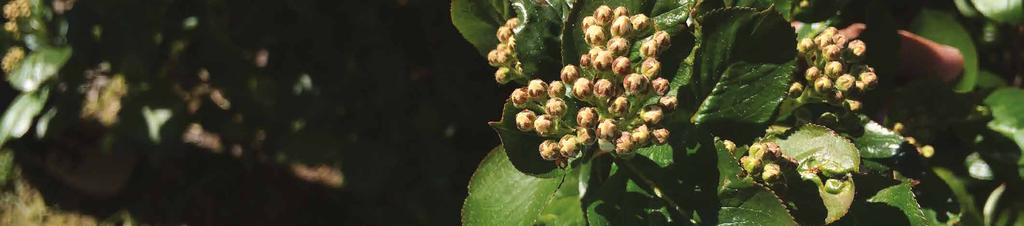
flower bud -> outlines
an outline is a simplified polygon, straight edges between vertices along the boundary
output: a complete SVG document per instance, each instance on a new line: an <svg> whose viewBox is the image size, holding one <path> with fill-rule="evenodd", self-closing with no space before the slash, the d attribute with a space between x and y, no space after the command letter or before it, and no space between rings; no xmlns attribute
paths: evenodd
<svg viewBox="0 0 1024 226"><path fill-rule="evenodd" d="M830 99L830 101L835 102L841 102L843 101L845 97L845 93L841 91L836 90L831 93L832 95Z"/></svg>
<svg viewBox="0 0 1024 226"><path fill-rule="evenodd" d="M660 72L660 62L655 58L646 58L643 62L640 69L641 73L649 79L657 77Z"/></svg>
<svg viewBox="0 0 1024 226"><path fill-rule="evenodd" d="M524 110L516 114L516 125L519 130L523 132L528 132L533 130L534 128L533 124L537 117L535 113L529 110L524 109Z"/></svg>
<svg viewBox="0 0 1024 226"><path fill-rule="evenodd" d="M560 146L557 141L551 140L545 140L540 144L539 149L540 154L542 159L550 161L558 160L560 156L559 150Z"/></svg>
<svg viewBox="0 0 1024 226"><path fill-rule="evenodd" d="M656 43L652 41L648 41L642 43L640 50L641 53L644 58L651 58L656 57L659 51L658 47Z"/></svg>
<svg viewBox="0 0 1024 226"><path fill-rule="evenodd" d="M516 46L516 40L515 36L510 36L507 41L507 43L505 43L509 52L515 52Z"/></svg>
<svg viewBox="0 0 1024 226"><path fill-rule="evenodd" d="M616 153L620 155L624 155L632 153L635 147L635 143L633 141L632 136L630 132L622 132L618 139L616 139L615 145L615 149Z"/></svg>
<svg viewBox="0 0 1024 226"><path fill-rule="evenodd" d="M508 43L509 38L513 36L513 31L511 27L501 26L503 27L499 27L496 33L496 35L500 43Z"/></svg>
<svg viewBox="0 0 1024 226"><path fill-rule="evenodd" d="M489 51L488 55L487 56L488 64L495 67L500 66L503 64L505 59L500 57L499 54L503 54L496 49Z"/></svg>
<svg viewBox="0 0 1024 226"><path fill-rule="evenodd" d="M597 25L597 20L592 16L586 16L582 21L581 29L585 31L586 30L591 26L596 25Z"/></svg>
<svg viewBox="0 0 1024 226"><path fill-rule="evenodd" d="M616 74L620 75L624 75L629 73L632 71L630 59L621 55L620 57L616 58L613 63L612 66L612 71Z"/></svg>
<svg viewBox="0 0 1024 226"><path fill-rule="evenodd" d="M762 180L766 182L771 183L775 182L779 180L781 176L781 169L779 165L774 163L768 163L763 167Z"/></svg>
<svg viewBox="0 0 1024 226"><path fill-rule="evenodd" d="M20 64L25 56L25 52L22 48L17 46L12 46L14 47L10 47L2 59L2 62L0 62L3 72L8 73L8 74L12 72L17 69Z"/></svg>
<svg viewBox="0 0 1024 226"><path fill-rule="evenodd" d="M607 70L611 69L611 64L613 63L614 59L614 54L610 51L602 51L597 54L597 57L593 59L593 64L595 69L602 70Z"/></svg>
<svg viewBox="0 0 1024 226"><path fill-rule="evenodd" d="M848 48L849 49L852 56L858 58L862 58L864 55L866 51L866 46L864 42L860 40L854 40L849 43Z"/></svg>
<svg viewBox="0 0 1024 226"><path fill-rule="evenodd" d="M653 125L658 124L662 120L663 116L663 112L661 107L657 105L650 105L646 106L641 114L641 118L646 124Z"/></svg>
<svg viewBox="0 0 1024 226"><path fill-rule="evenodd" d="M834 36L839 31L837 29L833 27L828 27L830 28L827 28L818 35L814 40L815 44L817 44L819 48L823 48L828 45L833 44L833 40L832 36Z"/></svg>
<svg viewBox="0 0 1024 226"><path fill-rule="evenodd" d="M825 58L825 59L833 61L840 59L841 49L838 45L834 45L829 45L823 48L822 50L822 54Z"/></svg>
<svg viewBox="0 0 1024 226"><path fill-rule="evenodd" d="M820 69L816 67L809 67L805 72L805 77L806 81L811 82L816 81L821 75Z"/></svg>
<svg viewBox="0 0 1024 226"><path fill-rule="evenodd" d="M592 57L588 54L584 54L580 56L579 64L583 67L587 67L591 66L592 61Z"/></svg>
<svg viewBox="0 0 1024 226"><path fill-rule="evenodd" d="M556 117L560 117L565 114L565 113L567 106L565 102L560 98L556 97L548 99L548 100L545 105L545 113Z"/></svg>
<svg viewBox="0 0 1024 226"><path fill-rule="evenodd" d="M627 39L620 37L614 37L609 40L607 46L608 50L612 52L615 56L627 56L629 49L629 42Z"/></svg>
<svg viewBox="0 0 1024 226"><path fill-rule="evenodd" d="M764 143L758 142L751 145L748 150L748 156L749 156L755 159L762 159L764 155L765 152L767 152L767 145Z"/></svg>
<svg viewBox="0 0 1024 226"><path fill-rule="evenodd" d="M860 82L864 83L864 85L866 89L870 89L874 87L877 83L878 77L877 79L877 75L873 72L869 71L865 72L863 72L859 75L860 79L859 77Z"/></svg>
<svg viewBox="0 0 1024 226"><path fill-rule="evenodd" d="M588 51L587 56L588 54L592 62L596 59L598 54L599 54L605 50L603 47L599 47L591 47Z"/></svg>
<svg viewBox="0 0 1024 226"><path fill-rule="evenodd" d="M856 80L856 78L849 74L844 74L835 80L835 88L841 91L846 91L850 90L851 87L854 87Z"/></svg>
<svg viewBox="0 0 1024 226"><path fill-rule="evenodd" d="M649 140L650 142L651 133L649 129L646 125L640 125L631 132L631 137L634 143L638 145L643 146L647 144Z"/></svg>
<svg viewBox="0 0 1024 226"><path fill-rule="evenodd" d="M740 160L741 166L749 173L753 173L758 169L761 164L761 160L759 158L755 158L751 156L744 156L740 158Z"/></svg>
<svg viewBox="0 0 1024 226"><path fill-rule="evenodd" d="M603 139L608 139L606 140L614 139L618 133L617 126L612 119L604 119L597 127L596 132L598 138Z"/></svg>
<svg viewBox="0 0 1024 226"><path fill-rule="evenodd" d="M799 42L797 46L799 54L806 54L814 49L815 47L814 41L809 38L804 38L799 41Z"/></svg>
<svg viewBox="0 0 1024 226"><path fill-rule="evenodd" d="M828 77L833 78L838 76L844 73L843 67L842 63L841 63L837 61L831 61L826 64L825 69L825 73Z"/></svg>
<svg viewBox="0 0 1024 226"><path fill-rule="evenodd" d="M506 67L501 67L496 70L495 75L495 80L500 84L505 84L510 81L509 78L510 69Z"/></svg>
<svg viewBox="0 0 1024 226"><path fill-rule="evenodd" d="M630 35L633 30L631 22L627 16L620 16L615 19L610 28L610 33L615 37L626 37Z"/></svg>
<svg viewBox="0 0 1024 226"><path fill-rule="evenodd" d="M815 91L819 92L820 93L824 93L831 90L832 86L832 82L829 78L825 77L820 77L815 81L814 85Z"/></svg>
<svg viewBox="0 0 1024 226"><path fill-rule="evenodd" d="M661 144L663 144L667 142L670 135L670 134L669 130L663 128L661 129L657 129L652 132L655 138L656 143Z"/></svg>
<svg viewBox="0 0 1024 226"><path fill-rule="evenodd" d="M651 40L655 43L657 44L659 50L663 50L668 49L671 45L671 39L669 35L666 31L659 31L655 33L652 36Z"/></svg>
<svg viewBox="0 0 1024 226"><path fill-rule="evenodd" d="M573 135L566 135L561 138L559 142L560 146L559 150L562 157L567 158L575 157L577 155L578 147L578 143L576 137Z"/></svg>
<svg viewBox="0 0 1024 226"><path fill-rule="evenodd" d="M803 90L803 86L802 84L798 82L793 82L789 88L788 93L790 97L798 97L802 94Z"/></svg>
<svg viewBox="0 0 1024 226"><path fill-rule="evenodd" d="M650 21L648 17L646 15L642 14L638 14L631 17L631 24L635 31L644 31L650 28Z"/></svg>
<svg viewBox="0 0 1024 226"><path fill-rule="evenodd" d="M599 25L588 26L585 31L584 36L587 43L592 46L600 46L604 45L607 40L603 30L603 27Z"/></svg>
<svg viewBox="0 0 1024 226"><path fill-rule="evenodd" d="M615 92L613 85L610 80L604 79L600 79L595 83L594 92L595 96L596 96L602 99L606 99L612 97L610 96L614 96Z"/></svg>
<svg viewBox="0 0 1024 226"><path fill-rule="evenodd" d="M622 96L618 96L620 97L615 98L612 102L608 109L608 111L614 115L618 116L622 116L628 111L629 107L629 103L628 98Z"/></svg>
<svg viewBox="0 0 1024 226"><path fill-rule="evenodd" d="M848 40L847 39L845 36L839 33L838 33L832 36L832 42L835 46L836 45L841 48L845 46L846 45Z"/></svg>
<svg viewBox="0 0 1024 226"><path fill-rule="evenodd" d="M736 144L733 142L729 140L724 140L723 143L724 148L731 153L735 152L736 148Z"/></svg>
<svg viewBox="0 0 1024 226"><path fill-rule="evenodd" d="M629 12L628 9L622 6L618 6L620 7L616 7L613 11L613 16L617 18L618 17L626 16L627 17L629 16Z"/></svg>
<svg viewBox="0 0 1024 226"><path fill-rule="evenodd" d="M577 67L573 65L569 64L571 65L567 65L561 70L560 75L561 81L565 84L573 84L579 77L579 72Z"/></svg>
<svg viewBox="0 0 1024 226"><path fill-rule="evenodd" d="M574 83L572 89L573 93L576 98L585 98L589 97L592 93L592 84L589 79L585 78L578 78Z"/></svg>
<svg viewBox="0 0 1024 226"><path fill-rule="evenodd" d="M585 107L580 109L577 113L576 120L578 127L588 128L592 128L596 123L599 117L598 112L592 107Z"/></svg>
<svg viewBox="0 0 1024 226"><path fill-rule="evenodd" d="M554 125L553 118L549 115L543 115L536 118L533 124L534 125L534 129L539 135L543 136L547 136L552 133L554 129Z"/></svg>
<svg viewBox="0 0 1024 226"><path fill-rule="evenodd" d="M508 19L504 25L505 27L514 28L518 26L519 24L519 19L515 17Z"/></svg>
<svg viewBox="0 0 1024 226"><path fill-rule="evenodd" d="M677 97L675 96L664 96L659 99L659 103L660 105L668 110L672 110L676 108L678 103L677 102Z"/></svg>
<svg viewBox="0 0 1024 226"><path fill-rule="evenodd" d="M649 86L649 80L645 76L635 73L627 75L623 81L623 87L627 95L641 94L645 92Z"/></svg>
<svg viewBox="0 0 1024 226"><path fill-rule="evenodd" d="M528 92L530 98L533 99L541 98L545 96L546 96L547 88L547 84L541 80L539 79L534 79L529 82L527 88L527 94Z"/></svg>
<svg viewBox="0 0 1024 226"><path fill-rule="evenodd" d="M548 92L548 96L551 98L559 98L565 96L565 92L566 88L565 83L564 83L560 81L554 81L549 84Z"/></svg>
<svg viewBox="0 0 1024 226"><path fill-rule="evenodd" d="M577 142L581 144L588 145L593 144L596 140L595 133L593 129L587 128L577 128L576 131L576 136Z"/></svg>
<svg viewBox="0 0 1024 226"><path fill-rule="evenodd" d="M526 103L528 102L530 98L528 93L526 89L524 88L516 88L512 93L510 97L510 99L514 106L518 108L524 108Z"/></svg>
<svg viewBox="0 0 1024 226"><path fill-rule="evenodd" d="M861 104L863 104L859 101L853 100L846 100L844 103L844 107L851 111L859 111L861 108Z"/></svg>
<svg viewBox="0 0 1024 226"><path fill-rule="evenodd" d="M610 23L613 17L613 11L609 6L605 5L601 5L596 9L595 10L593 15L596 20L598 25L602 25L602 26Z"/></svg>
<svg viewBox="0 0 1024 226"><path fill-rule="evenodd" d="M670 83L667 79L661 78L657 78L652 81L652 86L656 94L660 96L666 95L670 88Z"/></svg>

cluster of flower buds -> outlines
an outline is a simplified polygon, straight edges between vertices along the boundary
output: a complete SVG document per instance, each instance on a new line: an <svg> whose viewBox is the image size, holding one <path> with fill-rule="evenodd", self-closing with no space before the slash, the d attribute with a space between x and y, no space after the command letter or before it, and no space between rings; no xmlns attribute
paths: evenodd
<svg viewBox="0 0 1024 226"><path fill-rule="evenodd" d="M515 51L516 47L516 42L514 34L516 27L520 25L518 18L511 18L506 21L506 23L499 27L496 32L496 36L499 41L495 49L491 50L487 56L488 63L492 66L498 67L495 73L495 80L501 84L505 84L510 81L527 78L522 73L522 65L518 59Z"/></svg>
<svg viewBox="0 0 1024 226"><path fill-rule="evenodd" d="M10 33L17 33L19 30L18 21L24 18L27 18L31 16L31 6L28 0L10 0L3 8L4 18L8 21L4 23L4 30Z"/></svg>
<svg viewBox="0 0 1024 226"><path fill-rule="evenodd" d="M755 176L755 179L759 179L767 184L774 184L781 181L782 177L780 162L785 161L781 153L781 148L774 142L756 142L749 147L747 153L739 159L741 167L751 176ZM728 140L723 141L726 149L730 152L736 152L736 144Z"/></svg>
<svg viewBox="0 0 1024 226"><path fill-rule="evenodd" d="M9 73L13 72L24 58L26 54L24 50L20 47L16 46L11 46L8 50L2 59L2 69L4 73Z"/></svg>
<svg viewBox="0 0 1024 226"><path fill-rule="evenodd" d="M514 90L510 98L514 106L523 110L516 115L516 125L520 131L533 132L548 139L539 146L541 158L562 163L590 147L622 157L631 157L638 148L667 142L670 132L661 125L665 112L676 108L677 102L675 95L669 95L669 80L659 77L660 65L657 59L658 54L668 48L670 40L669 34L663 31L652 32L652 22L643 14L629 16L628 8L620 7L613 9L607 6L599 6L592 15L584 18L581 27L591 48L588 53L581 56L579 66L571 65L564 66L560 74L560 80L545 82L541 80L532 80L525 87ZM641 46L642 62L631 62L629 52L634 41ZM543 109L543 114L536 113L532 109ZM650 37L637 40L641 36L646 34Z"/></svg>
<svg viewBox="0 0 1024 226"><path fill-rule="evenodd" d="M858 40L850 41L834 27L829 27L813 38L805 38L799 41L797 47L799 54L806 65L803 69L803 78L792 84L789 89L789 94L799 100L814 99L819 99L832 104L843 106L852 112L860 109L862 103L856 99L864 92L873 88L877 85L878 79L873 68L862 63L866 50L865 42Z"/></svg>

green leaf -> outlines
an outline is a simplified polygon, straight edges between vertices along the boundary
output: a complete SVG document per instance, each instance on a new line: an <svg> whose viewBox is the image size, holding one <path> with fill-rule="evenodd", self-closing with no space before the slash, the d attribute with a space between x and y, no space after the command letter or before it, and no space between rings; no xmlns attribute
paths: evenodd
<svg viewBox="0 0 1024 226"><path fill-rule="evenodd" d="M1013 88L1002 88L995 91L984 100L984 104L988 106L992 112L993 120L988 123L988 128L994 131L998 132L1014 141L1021 150L1024 150L1024 103L1024 90ZM1019 175L1024 177L1024 156L1018 160Z"/></svg>
<svg viewBox="0 0 1024 226"><path fill-rule="evenodd" d="M974 5L977 10L986 17L999 22L1013 24L1019 24L1024 23L1024 0L973 0Z"/></svg>
<svg viewBox="0 0 1024 226"><path fill-rule="evenodd" d="M781 65L771 64L753 64L745 62L740 62L733 64L725 71L723 76L712 91L699 107L693 119L697 125L708 125L710 129L720 135L731 134L740 130L767 123L785 96L789 85L790 77L795 68L795 60ZM761 132L754 129L754 133Z"/></svg>
<svg viewBox="0 0 1024 226"><path fill-rule="evenodd" d="M639 149L634 157L628 160L618 159L611 166L608 178L602 182L598 183L585 194L583 203L586 208L587 218L590 225L624 225L679 224L688 219L678 219L674 217L684 214L677 201L673 199L680 190L679 178L674 178L677 172L673 171L674 157L673 148L669 145L656 145ZM600 177L591 177L595 179Z"/></svg>
<svg viewBox="0 0 1024 226"><path fill-rule="evenodd" d="M963 74L955 86L953 90L963 93L973 90L977 80L979 64L977 51L970 34L952 14L940 11L928 9L922 9L910 25L910 30L916 34L942 44L948 45L958 49L963 56L964 60L964 69Z"/></svg>
<svg viewBox="0 0 1024 226"><path fill-rule="evenodd" d="M540 214L539 219L537 223L541 225L585 225L586 223L583 212L581 209L581 202L578 196L562 196L552 201Z"/></svg>
<svg viewBox="0 0 1024 226"><path fill-rule="evenodd" d="M848 3L848 0L775 0L775 9L781 13L787 20L795 20L807 23L823 21L833 16ZM810 4L806 7L800 7L801 2L806 2Z"/></svg>
<svg viewBox="0 0 1024 226"><path fill-rule="evenodd" d="M826 187L822 184L818 184L818 192L822 199L824 205L828 212L825 221L826 224L834 222L846 215L850 208L855 197L855 185L853 179L841 181L843 187L839 191L834 193L826 190Z"/></svg>
<svg viewBox="0 0 1024 226"><path fill-rule="evenodd" d="M14 168L14 152L10 149L0 149L0 186L6 186L8 182L12 177L12 173Z"/></svg>
<svg viewBox="0 0 1024 226"><path fill-rule="evenodd" d="M37 90L41 84L48 80L58 73L64 64L70 58L72 51L70 47L63 47L61 48L41 48L29 54L21 63L7 78L9 83L16 89L23 92L31 92Z"/></svg>
<svg viewBox="0 0 1024 226"><path fill-rule="evenodd" d="M720 179L718 194L721 206L718 215L718 225L798 225L778 197L769 189L753 181L750 177L742 176L742 170L738 162L729 151L725 149L722 141L716 142L718 167Z"/></svg>
<svg viewBox="0 0 1024 226"><path fill-rule="evenodd" d="M860 159L859 151L850 141L827 128L818 125L806 124L784 138L777 138L772 141L779 145L784 155L793 159L805 169L816 168L828 173L839 175L839 174L854 173L859 171ZM808 167L803 167L804 164L814 164Z"/></svg>
<svg viewBox="0 0 1024 226"><path fill-rule="evenodd" d="M468 41L475 47L482 56L486 56L489 51L495 48L498 43L496 35L497 28L503 25L510 16L510 3L506 0L452 0L451 13L452 23L461 34Z"/></svg>
<svg viewBox="0 0 1024 226"><path fill-rule="evenodd" d="M854 139L854 144L860 152L860 156L864 158L890 158L896 156L898 154L900 147L904 141L903 137L875 122L865 118L866 124L864 124L864 132L861 136Z"/></svg>
<svg viewBox="0 0 1024 226"><path fill-rule="evenodd" d="M29 131L32 125L33 119L41 112L48 97L48 89L44 89L20 94L7 108L0 122L0 147L6 142L8 138L19 138Z"/></svg>
<svg viewBox="0 0 1024 226"><path fill-rule="evenodd" d="M1007 82L1003 78L996 74L990 71L984 70L980 70L978 76L977 82L976 84L978 89L986 90L999 88L1005 86L1007 86Z"/></svg>
<svg viewBox="0 0 1024 226"><path fill-rule="evenodd" d="M873 203L883 203L893 207L899 208L906 216L912 226L926 226L931 224L929 222L917 201L909 183L906 182L886 188L878 192L866 201Z"/></svg>
<svg viewBox="0 0 1024 226"><path fill-rule="evenodd" d="M567 10L565 3L559 0L544 1L522 0L512 0L512 7L517 13L521 24L515 33L516 46L515 51L522 64L523 73L529 76L551 79L557 78L562 67L561 56L561 39L563 19L563 11Z"/></svg>
<svg viewBox="0 0 1024 226"><path fill-rule="evenodd" d="M936 176L940 178L951 190L960 206L961 218L962 222L966 225L983 225L983 219L977 209L973 195L968 189L964 181L953 174L950 170L944 168L936 167L932 169Z"/></svg>
<svg viewBox="0 0 1024 226"><path fill-rule="evenodd" d="M539 153L539 146L543 139L534 133L527 133L519 131L515 124L515 116L521 109L516 108L510 103L506 103L503 108L502 120L498 122L490 122L489 124L497 133L501 141L501 145L508 156L513 166L520 171L527 174L544 177L552 177L560 174L559 170L553 162L542 159Z"/></svg>
<svg viewBox="0 0 1024 226"><path fill-rule="evenodd" d="M498 147L491 151L483 160L471 179L469 185L469 194L463 205L462 212L462 225L532 225L537 220L540 213L551 201L562 181L563 177L541 178L523 174L513 167L504 149Z"/></svg>

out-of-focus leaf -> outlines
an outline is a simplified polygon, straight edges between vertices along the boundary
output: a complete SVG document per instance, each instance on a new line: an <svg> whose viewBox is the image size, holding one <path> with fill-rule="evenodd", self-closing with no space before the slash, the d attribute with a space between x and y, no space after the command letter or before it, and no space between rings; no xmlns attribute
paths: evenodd
<svg viewBox="0 0 1024 226"><path fill-rule="evenodd" d="M983 159L981 157L979 153L975 152L970 154L965 158L964 163L968 171L969 175L973 178L981 180L991 180L994 178L992 170L988 163Z"/></svg>
<svg viewBox="0 0 1024 226"><path fill-rule="evenodd" d="M795 20L803 22L819 22L836 15L838 11L848 3L848 0L774 0L775 4L775 9L780 12L783 16L789 20ZM807 4L804 6L800 6L805 3Z"/></svg>
<svg viewBox="0 0 1024 226"><path fill-rule="evenodd" d="M43 89L32 92L21 93L7 108L0 122L0 147L10 138L20 138L31 128L33 120L42 110L50 92L46 89Z"/></svg>
<svg viewBox="0 0 1024 226"><path fill-rule="evenodd" d="M910 25L910 30L919 35L936 42L951 46L958 49L962 55L964 60L964 69L963 74L960 79L954 87L957 92L969 92L974 89L977 79L979 67L978 54L975 46L970 34L952 14L940 11L928 9L922 9Z"/></svg>
<svg viewBox="0 0 1024 226"><path fill-rule="evenodd" d="M1015 24L1019 24L1024 23L1024 0L972 0L974 6L981 14L990 19L1004 23Z"/></svg>
<svg viewBox="0 0 1024 226"><path fill-rule="evenodd" d="M153 109L148 106L144 106L142 109L142 114L144 119L145 119L149 134L150 140L155 143L160 143L160 128L170 119L172 115L172 110L164 108Z"/></svg>
<svg viewBox="0 0 1024 226"><path fill-rule="evenodd" d="M8 75L7 79L14 88L23 92L31 92L37 90L41 84L48 80L58 73L64 64L70 58L72 51L70 47L53 47L51 48L41 48L29 54L13 72Z"/></svg>
<svg viewBox="0 0 1024 226"><path fill-rule="evenodd" d="M512 0L512 7L517 12L521 25L516 29L515 36L516 47L515 51L522 64L523 73L529 76L550 79L557 78L562 67L561 56L561 35L563 20L563 12L568 8L562 0L539 1L527 0Z"/></svg>
<svg viewBox="0 0 1024 226"><path fill-rule="evenodd" d="M453 0L451 6L451 14L452 22L456 28L463 36L468 41L475 47L482 56L486 56L489 51L495 48L498 43L496 35L497 28L503 25L510 16L510 3L506 0Z"/></svg>
<svg viewBox="0 0 1024 226"><path fill-rule="evenodd" d="M995 74L990 71L984 70L980 70L978 74L978 78L976 84L977 88L985 90L999 88L1007 85L1007 82L1002 78Z"/></svg>
<svg viewBox="0 0 1024 226"><path fill-rule="evenodd" d="M1024 150L1024 103L1024 90L1013 88L1003 88L995 91L984 100L984 104L991 109L993 120L988 123L988 127L994 131L998 132L1014 141L1021 150ZM1024 176L1024 156L1018 160L1018 171L1020 176Z"/></svg>
<svg viewBox="0 0 1024 226"><path fill-rule="evenodd" d="M904 141L903 137L875 122L868 119L864 120L868 122L864 126L864 134L854 139L854 144L860 152L861 157L866 158L889 158L895 156L898 152L901 145Z"/></svg>
<svg viewBox="0 0 1024 226"><path fill-rule="evenodd" d="M907 217L911 225L916 226L926 226L930 225L915 197L910 184L905 182L891 187L886 188L878 192L866 201L876 203L883 203L900 209Z"/></svg>
<svg viewBox="0 0 1024 226"><path fill-rule="evenodd" d="M471 179L469 185L469 194L462 207L462 224L467 225L531 225L535 223L543 209L548 206L563 180L562 176L547 178L542 178L528 175L518 171L512 164L502 148L498 147L491 151L483 160Z"/></svg>

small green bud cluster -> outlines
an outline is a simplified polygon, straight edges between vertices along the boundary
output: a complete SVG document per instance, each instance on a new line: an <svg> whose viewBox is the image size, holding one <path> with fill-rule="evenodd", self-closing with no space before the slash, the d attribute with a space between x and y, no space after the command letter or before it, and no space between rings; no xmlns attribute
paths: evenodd
<svg viewBox="0 0 1024 226"><path fill-rule="evenodd" d="M819 99L832 104L843 106L851 111L858 111L862 103L856 98L864 92L874 88L877 84L878 79L873 68L862 63L865 56L866 48L865 43L860 40L850 41L834 27L829 27L813 38L805 38L799 41L797 47L798 52L806 66L802 68L802 81L793 82L789 89L789 95L799 100L814 99Z"/></svg>
<svg viewBox="0 0 1024 226"><path fill-rule="evenodd" d="M584 32L584 39L591 47L587 53L581 56L579 66L570 64L563 67L559 80L547 82L537 79L529 81L526 87L514 90L510 98L513 105L523 110L516 115L516 125L522 132L531 132L548 139L539 146L540 157L560 164L591 147L622 157L631 157L636 149L667 142L670 132L661 124L666 112L675 109L677 102L675 95L669 95L669 80L659 77L660 65L656 56L670 46L670 38L667 32L654 30L650 20L643 14L631 15L626 7L612 8L608 6L600 6L590 15L583 19L581 28ZM628 57L633 43L642 44L642 61L634 62ZM641 34L650 37L640 39Z"/></svg>
<svg viewBox="0 0 1024 226"><path fill-rule="evenodd" d="M755 176L755 179L759 179L767 184L774 184L781 182L782 176L780 163L787 161L782 156L780 147L776 144L772 142L760 142L756 142L749 147L747 153L739 159L741 166L749 176ZM734 152L736 147L734 143L728 140L724 142L727 150Z"/></svg>
<svg viewBox="0 0 1024 226"><path fill-rule="evenodd" d="M8 74L12 72L17 68L20 63L24 58L26 54L22 48L17 46L12 46L14 47L10 47L2 59L2 68L3 72Z"/></svg>
<svg viewBox="0 0 1024 226"><path fill-rule="evenodd" d="M504 85L510 81L517 80L525 81L526 77L522 72L522 65L518 59L515 51L516 49L515 30L519 23L518 18L510 18L496 32L496 36L499 41L495 49L491 50L487 56L488 63L492 66L498 67L494 75L497 82Z"/></svg>

